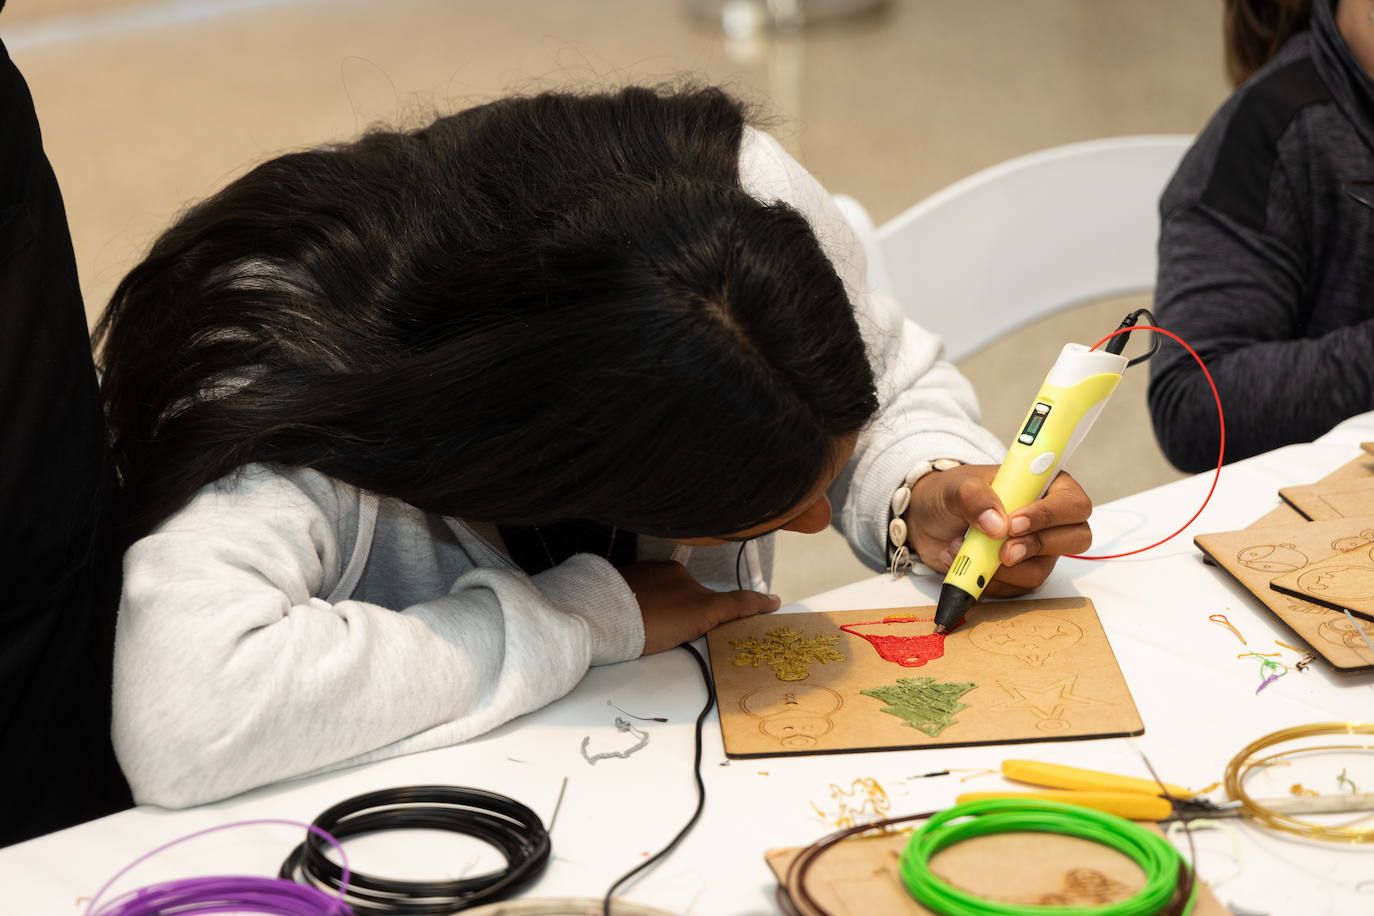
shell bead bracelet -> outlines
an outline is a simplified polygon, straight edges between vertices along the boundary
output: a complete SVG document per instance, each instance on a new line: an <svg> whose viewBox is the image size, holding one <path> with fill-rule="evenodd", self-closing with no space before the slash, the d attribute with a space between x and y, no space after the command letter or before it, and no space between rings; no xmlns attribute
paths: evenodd
<svg viewBox="0 0 1374 916"><path fill-rule="evenodd" d="M943 471L959 466L963 463L955 459L944 458L931 461L922 461L913 468L893 494L891 501L891 513L888 528L889 569L895 578L900 578L916 566L907 543L908 527L903 516L910 504L914 487L917 481L933 471Z"/></svg>

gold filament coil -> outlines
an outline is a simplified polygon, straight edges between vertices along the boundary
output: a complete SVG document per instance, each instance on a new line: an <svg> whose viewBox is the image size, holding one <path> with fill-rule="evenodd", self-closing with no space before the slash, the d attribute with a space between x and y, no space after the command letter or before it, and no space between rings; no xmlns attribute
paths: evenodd
<svg viewBox="0 0 1374 916"><path fill-rule="evenodd" d="M1275 812L1255 802L1246 791L1243 784L1245 776L1256 767L1267 765L1279 758L1294 754L1330 750L1374 750L1373 745L1343 744L1296 748L1254 759L1257 753L1279 744L1310 737L1337 735L1374 735L1374 723L1330 722L1291 727L1263 736L1242 749L1227 765L1224 783L1229 798L1240 802L1242 816L1276 830L1312 839L1353 844L1374 842L1374 828L1354 829L1347 827L1318 824Z"/></svg>

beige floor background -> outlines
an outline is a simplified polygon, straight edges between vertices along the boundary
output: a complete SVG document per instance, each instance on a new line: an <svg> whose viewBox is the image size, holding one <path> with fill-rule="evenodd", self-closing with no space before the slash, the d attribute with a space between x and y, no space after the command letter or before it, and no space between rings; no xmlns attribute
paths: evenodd
<svg viewBox="0 0 1374 916"><path fill-rule="evenodd" d="M895 0L875 14L815 24L794 32L729 38L702 0L11 0L0 15L0 33L32 88L49 153L66 199L89 317L98 314L114 286L176 212L277 151L352 135L371 123L409 124L511 91L691 78L730 86L772 116L774 133L834 191L852 194L881 222L938 189L987 165L1052 145L1119 134L1196 132L1227 93L1221 61L1219 0ZM1096 340L1143 298L1064 312L996 344L961 364L980 391L986 424L1006 440L1063 342ZM1099 502L1175 478L1153 441L1144 409L1143 373L1134 370L1070 468ZM866 575L837 534L784 538L775 589L792 601ZM801 0L802 6L821 10L828 0Z"/></svg>

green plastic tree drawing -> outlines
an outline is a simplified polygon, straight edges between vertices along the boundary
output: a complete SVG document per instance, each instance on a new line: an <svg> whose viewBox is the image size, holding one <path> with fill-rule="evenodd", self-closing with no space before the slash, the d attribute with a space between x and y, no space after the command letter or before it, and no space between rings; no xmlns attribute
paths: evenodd
<svg viewBox="0 0 1374 916"><path fill-rule="evenodd" d="M758 667L761 663L770 666L780 680L790 681L804 679L809 676L811 664L844 661L847 656L833 647L839 643L839 635L818 635L809 637L786 626L767 631L761 639L754 637L732 640L731 644L736 650L733 665Z"/></svg>
<svg viewBox="0 0 1374 916"><path fill-rule="evenodd" d="M873 697L887 704L882 711L901 718L906 726L914 728L934 737L954 723L954 715L969 705L958 701L967 692L977 687L977 683L959 683L939 682L930 677L916 678L900 678L896 684L863 690L862 694Z"/></svg>

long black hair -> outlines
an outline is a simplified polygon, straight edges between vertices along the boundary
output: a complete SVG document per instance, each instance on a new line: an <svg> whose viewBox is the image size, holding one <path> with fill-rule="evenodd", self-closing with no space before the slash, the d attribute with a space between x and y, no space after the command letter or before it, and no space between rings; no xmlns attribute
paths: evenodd
<svg viewBox="0 0 1374 916"><path fill-rule="evenodd" d="M373 132L351 143L271 159L185 213L121 282L95 330L115 456L123 482L126 537L141 536L184 504L197 489L251 461L305 467L441 514L512 525L583 518L668 538L711 535L753 527L796 507L815 486L839 438L858 431L876 411L874 382L851 304L807 221L786 205L756 201L739 187L738 158L745 120L741 104L720 90L630 88L603 94L550 93L483 104L410 132Z"/></svg>

